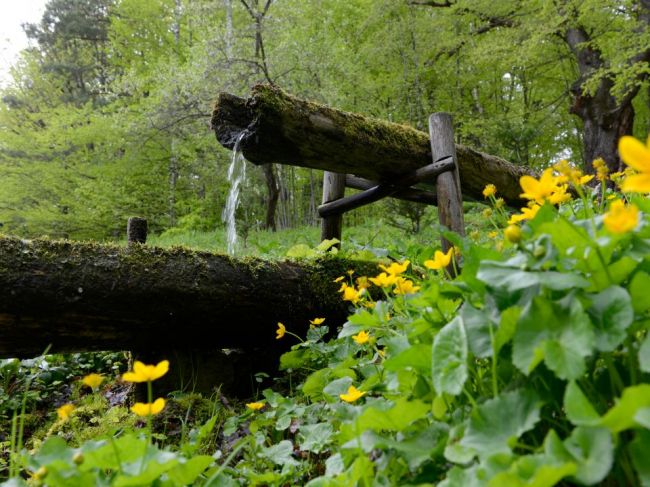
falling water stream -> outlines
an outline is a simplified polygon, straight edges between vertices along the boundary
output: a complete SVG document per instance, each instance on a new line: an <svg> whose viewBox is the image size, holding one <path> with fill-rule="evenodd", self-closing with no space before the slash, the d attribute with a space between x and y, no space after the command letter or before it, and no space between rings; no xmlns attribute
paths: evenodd
<svg viewBox="0 0 650 487"><path fill-rule="evenodd" d="M226 223L226 230L227 250L229 255L235 255L237 247L236 216L236 210L239 204L240 198L240 187L245 178L246 168L246 161L240 149L240 145L241 141L246 134L244 130L238 137L233 149L233 155L231 163L229 167L227 176L230 184L230 189L222 216L222 220Z"/></svg>

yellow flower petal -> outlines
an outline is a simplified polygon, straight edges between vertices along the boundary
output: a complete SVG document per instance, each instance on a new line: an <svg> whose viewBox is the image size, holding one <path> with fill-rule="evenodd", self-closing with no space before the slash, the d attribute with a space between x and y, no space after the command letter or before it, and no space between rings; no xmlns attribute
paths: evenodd
<svg viewBox="0 0 650 487"><path fill-rule="evenodd" d="M450 248L446 253L442 253L441 251L437 250L435 251L433 260L428 260L424 262L425 267L434 270L438 270L447 267L451 261L452 253L454 248Z"/></svg>
<svg viewBox="0 0 650 487"><path fill-rule="evenodd" d="M343 400L343 401L351 403L356 401L360 398L366 394L366 392L362 392L357 389L353 386L350 386L346 394L340 394L339 398Z"/></svg>
<svg viewBox="0 0 650 487"><path fill-rule="evenodd" d="M621 159L628 165L641 172L650 172L650 149L633 137L629 136L623 136L619 141L618 149Z"/></svg>
<svg viewBox="0 0 650 487"><path fill-rule="evenodd" d="M321 325L325 320L325 318L316 318L312 320L310 320L310 325L317 326Z"/></svg>
<svg viewBox="0 0 650 487"><path fill-rule="evenodd" d="M84 376L81 382L85 385L91 388L91 389L95 389L103 382L104 378L101 374L93 373Z"/></svg>
<svg viewBox="0 0 650 487"><path fill-rule="evenodd" d="M145 416L150 416L158 414L164 409L166 402L164 398L158 398L152 403L143 403L139 402L135 404L131 407L131 411L137 415L142 417Z"/></svg>
<svg viewBox="0 0 650 487"><path fill-rule="evenodd" d="M62 420L67 420L72 414L75 409L74 405L70 403L68 403L61 406L56 410L58 417Z"/></svg>
<svg viewBox="0 0 650 487"><path fill-rule="evenodd" d="M169 360L164 360L155 365L146 365L139 361L135 361L133 367L133 371L127 372L123 374L122 379L129 382L149 382L158 379L167 373L169 369Z"/></svg>
<svg viewBox="0 0 650 487"><path fill-rule="evenodd" d="M384 267L386 266L380 264L379 267L383 270L390 275L395 276L399 275L406 271L410 263L410 260L406 260L401 264L394 262L388 267Z"/></svg>
<svg viewBox="0 0 650 487"><path fill-rule="evenodd" d="M286 327L280 322L277 323L276 335L276 339L281 339L286 333Z"/></svg>
<svg viewBox="0 0 650 487"><path fill-rule="evenodd" d="M254 411L255 411L259 410L263 408L265 404L264 402L254 402L250 403L247 403L246 406L248 408Z"/></svg>
<svg viewBox="0 0 650 487"><path fill-rule="evenodd" d="M621 186L621 190L624 192L633 192L646 193L650 192L650 173L640 173L642 174L631 175L626 177Z"/></svg>
<svg viewBox="0 0 650 487"><path fill-rule="evenodd" d="M632 230L637 226L639 217L639 210L634 204L627 206L620 200L616 200L611 204L610 211L604 215L603 222L608 231L615 234L621 234L626 233Z"/></svg>
<svg viewBox="0 0 650 487"><path fill-rule="evenodd" d="M357 335L353 335L352 338L358 345L362 345L368 342L370 337L369 333L365 331L360 331Z"/></svg>

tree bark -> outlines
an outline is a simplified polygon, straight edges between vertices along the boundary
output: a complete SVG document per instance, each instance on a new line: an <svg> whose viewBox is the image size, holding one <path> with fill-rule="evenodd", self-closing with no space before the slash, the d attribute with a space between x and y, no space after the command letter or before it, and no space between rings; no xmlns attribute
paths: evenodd
<svg viewBox="0 0 650 487"><path fill-rule="evenodd" d="M337 326L347 318L348 306L341 299L333 280L353 267L358 275L376 274L376 265L329 258L308 263L274 262L252 259L238 261L226 256L177 248L168 250L138 245L128 247L43 240L26 241L2 236L0 245L0 357L21 357L39 355L51 343L51 353L91 350L214 350L225 348L287 348L292 339L275 340L275 330L280 320L289 330L303 336L309 326L309 320L319 316L327 317L327 325Z"/></svg>
<svg viewBox="0 0 650 487"><path fill-rule="evenodd" d="M246 131L241 143L244 156L254 164L279 163L350 174L381 182L389 181L431 163L431 152L428 134L408 126L396 124L334 109L320 104L299 99L285 93L278 88L266 85L258 85L253 88L251 97L245 100L226 93L221 94L213 112L212 127L219 142L231 150L239 134ZM519 179L523 174L530 174L528 169L515 166L498 157L482 153L458 144L456 148L463 194L483 201L482 191L487 183L495 184L501 197L512 206L521 206Z"/></svg>
<svg viewBox="0 0 650 487"><path fill-rule="evenodd" d="M593 94L584 93L584 83L596 71L604 67L605 63L600 52L589 44L590 39L584 28L569 28L566 33L566 41L576 57L580 77L572 86L571 91L573 98L573 103L569 112L576 115L583 121L583 165L585 171L593 173L592 161L601 157L606 163L610 171L614 172L622 170L623 166L618 153L618 140L624 135L631 135L633 130L634 112L632 101L638 92L640 84L630 90L626 96L619 100L612 95L613 81L610 77L603 77L600 81L596 90Z"/></svg>

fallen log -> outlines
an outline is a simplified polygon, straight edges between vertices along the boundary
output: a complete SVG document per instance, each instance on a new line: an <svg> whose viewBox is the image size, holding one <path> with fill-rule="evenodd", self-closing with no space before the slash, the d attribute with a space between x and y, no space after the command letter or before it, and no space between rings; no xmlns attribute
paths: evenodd
<svg viewBox="0 0 650 487"><path fill-rule="evenodd" d="M389 182L432 162L429 135L408 126L392 123L334 109L324 105L296 98L275 87L257 84L247 100L227 93L220 94L212 115L211 125L219 142L228 149L233 149L237 141L246 159L256 164L280 163L355 175L380 182ZM511 206L521 206L519 177L531 173L525 168L516 166L498 157L486 154L458 144L456 149L463 193L483 201L482 191L487 184L495 184L501 197Z"/></svg>
<svg viewBox="0 0 650 487"><path fill-rule="evenodd" d="M60 241L38 240L29 241L8 237L0 237L0 357L22 357L39 355L51 344L50 353L101 350L217 350L225 348L247 349L281 347L286 349L290 340L275 340L277 321L283 322L288 330L304 335L312 318L327 317L327 324L334 326L342 323L348 315L348 304L342 301L333 280L353 267L358 273L376 273L376 264L332 258L303 263L289 262L272 262L256 259L234 259L227 256L178 248L163 249L135 244L128 247Z"/></svg>

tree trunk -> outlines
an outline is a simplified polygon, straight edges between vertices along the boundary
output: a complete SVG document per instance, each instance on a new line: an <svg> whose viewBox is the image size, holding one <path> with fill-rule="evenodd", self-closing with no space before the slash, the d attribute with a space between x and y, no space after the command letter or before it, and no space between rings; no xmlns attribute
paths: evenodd
<svg viewBox="0 0 650 487"><path fill-rule="evenodd" d="M246 129L241 145L244 156L254 164L280 163L355 175L380 182L389 181L431 163L431 153L428 134L407 126L391 123L337 110L326 106L292 97L274 86L256 85L247 101L229 94L221 94L213 112L212 125L218 140L223 146L232 149L238 136ZM456 149L463 194L483 201L482 191L488 183L495 184L501 197L510 205L517 206L524 204L520 198L519 177L530 172L525 168L515 166L500 158L479 152L457 144Z"/></svg>
<svg viewBox="0 0 650 487"><path fill-rule="evenodd" d="M583 86L585 81L597 70L603 68L605 64L600 52L589 45L589 35L581 28L567 29L566 40L576 57L580 74L580 78L572 85L573 104L569 112L580 117L583 123L583 162L585 171L593 173L592 162L597 158L604 159L610 171L614 172L622 170L623 166L618 154L618 140L624 135L632 135L634 118L634 109L631 101L638 92L640 85L634 88L619 101L612 94L613 82L610 77L604 77L600 80L597 90L591 95L584 92Z"/></svg>
<svg viewBox="0 0 650 487"><path fill-rule="evenodd" d="M338 286L332 281L353 267L358 275L376 274L376 265L332 258L309 263L271 262L255 259L237 261L227 256L176 248L167 250L136 244L128 247L43 240L28 241L4 236L0 244L0 357L19 357L39 355L51 343L51 353L91 350L216 350L224 348L287 348L292 339L275 340L277 322L283 322L289 330L303 336L309 326L309 320L319 316L327 317L327 324L336 327L346 319L348 307L337 292Z"/></svg>

